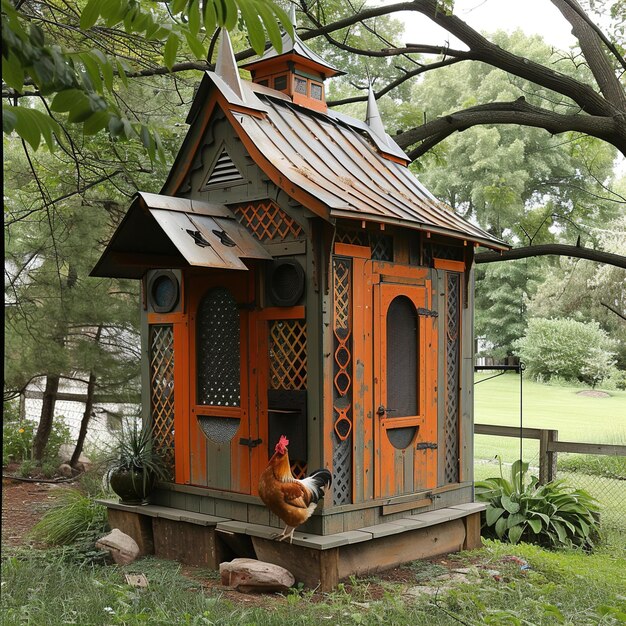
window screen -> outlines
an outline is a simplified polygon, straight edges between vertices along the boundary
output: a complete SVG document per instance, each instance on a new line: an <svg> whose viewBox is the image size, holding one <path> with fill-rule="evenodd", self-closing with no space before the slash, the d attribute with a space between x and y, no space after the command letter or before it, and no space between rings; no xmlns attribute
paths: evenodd
<svg viewBox="0 0 626 626"><path fill-rule="evenodd" d="M197 381L197 403L202 405L225 406L240 406L240 322L237 304L231 293L226 288L217 288L209 291L202 299L198 308L196 325L197 335L196 351Z"/></svg>

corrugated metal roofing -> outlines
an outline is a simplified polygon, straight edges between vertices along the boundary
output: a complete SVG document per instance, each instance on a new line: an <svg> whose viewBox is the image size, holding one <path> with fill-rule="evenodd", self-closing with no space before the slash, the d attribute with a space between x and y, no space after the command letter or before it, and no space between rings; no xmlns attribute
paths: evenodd
<svg viewBox="0 0 626 626"><path fill-rule="evenodd" d="M328 206L331 217L363 219L384 223L397 223L408 227L451 235L497 248L507 248L507 245L459 216L448 206L438 200L426 190L405 166L381 156L367 138L349 123L350 117L318 114L284 101L257 94L267 108L267 115L261 118L238 113L233 114L241 129L270 162L293 184Z"/></svg>

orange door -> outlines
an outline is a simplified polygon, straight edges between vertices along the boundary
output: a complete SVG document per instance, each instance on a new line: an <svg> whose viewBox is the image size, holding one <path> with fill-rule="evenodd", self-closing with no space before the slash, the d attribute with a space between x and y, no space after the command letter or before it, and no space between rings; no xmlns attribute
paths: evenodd
<svg viewBox="0 0 626 626"><path fill-rule="evenodd" d="M375 447L376 451L375 492L377 498L414 493L434 485L436 477L436 389L433 384L436 373L436 342L432 339L437 326L433 323L435 315L429 308L429 290L427 281L425 286L389 283L374 284L374 355Z"/></svg>
<svg viewBox="0 0 626 626"><path fill-rule="evenodd" d="M188 285L190 321L189 336L189 393L190 397L189 436L190 471L189 484L247 494L251 492L251 466L257 428L251 421L251 414L256 415L254 408L255 398L249 383L255 351L250 348L250 320L249 305L253 298L253 272L213 271L204 275L192 276Z"/></svg>

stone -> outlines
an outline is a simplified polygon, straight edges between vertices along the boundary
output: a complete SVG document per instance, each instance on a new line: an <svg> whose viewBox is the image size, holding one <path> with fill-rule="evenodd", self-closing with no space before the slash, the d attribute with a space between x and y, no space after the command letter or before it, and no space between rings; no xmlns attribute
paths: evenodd
<svg viewBox="0 0 626 626"><path fill-rule="evenodd" d="M57 470L59 474L65 477L69 478L73 477L74 473L71 467L68 463L62 463Z"/></svg>
<svg viewBox="0 0 626 626"><path fill-rule="evenodd" d="M115 563L122 565L126 565L135 561L140 554L140 550L138 545L133 538L116 528L114 528L109 534L103 537L96 542L96 547L109 552Z"/></svg>
<svg viewBox="0 0 626 626"><path fill-rule="evenodd" d="M59 448L58 457L61 464L69 464L74 451L74 444L61 444ZM90 458L81 454L76 465L76 470L80 472L86 472L92 466L92 462Z"/></svg>
<svg viewBox="0 0 626 626"><path fill-rule="evenodd" d="M237 558L229 562L220 563L220 574L222 584L235 589L243 593L250 593L277 592L286 591L295 584L295 578L288 570L277 565L249 558Z"/></svg>

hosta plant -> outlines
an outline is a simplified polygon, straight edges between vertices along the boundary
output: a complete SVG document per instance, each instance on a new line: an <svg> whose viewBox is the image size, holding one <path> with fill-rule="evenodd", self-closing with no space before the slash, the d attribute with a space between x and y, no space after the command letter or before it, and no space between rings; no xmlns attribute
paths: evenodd
<svg viewBox="0 0 626 626"><path fill-rule="evenodd" d="M563 480L556 480L541 486L536 476L528 477L528 463L517 460L512 464L510 479L504 479L500 463L500 476L476 482L476 499L487 503L487 508L483 515L483 534L513 543L523 541L553 548L578 546L585 548L593 548L593 538L597 536L599 515L597 501L585 490L569 488Z"/></svg>

